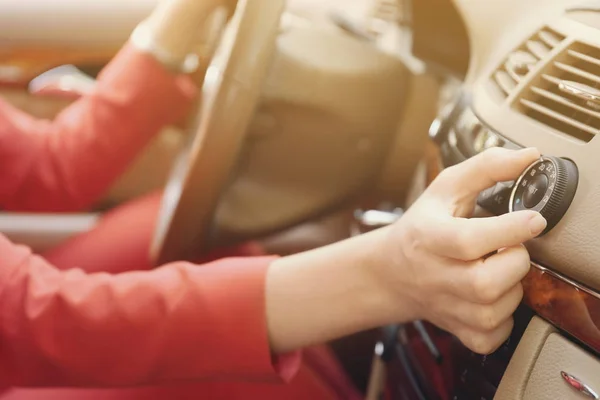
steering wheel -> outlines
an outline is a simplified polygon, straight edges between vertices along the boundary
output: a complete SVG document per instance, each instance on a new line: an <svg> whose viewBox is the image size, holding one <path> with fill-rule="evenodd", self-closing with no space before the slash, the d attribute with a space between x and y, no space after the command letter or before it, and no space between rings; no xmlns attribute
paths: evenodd
<svg viewBox="0 0 600 400"><path fill-rule="evenodd" d="M176 162L164 192L150 255L155 265L191 257L191 251L207 243L210 236L214 213L222 193L228 182L243 144L247 130L259 101L262 84L272 60L281 17L284 10L285 0L239 0L235 12L224 34L205 75L201 97L191 123L195 133L184 146Z"/></svg>

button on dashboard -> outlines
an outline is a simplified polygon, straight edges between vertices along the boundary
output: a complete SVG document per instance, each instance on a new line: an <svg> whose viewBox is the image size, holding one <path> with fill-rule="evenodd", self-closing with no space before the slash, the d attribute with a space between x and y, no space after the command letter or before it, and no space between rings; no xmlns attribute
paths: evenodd
<svg viewBox="0 0 600 400"><path fill-rule="evenodd" d="M509 182L502 182L490 188L483 191L478 198L478 205L496 215L506 214L509 209L509 202L511 195L512 189L514 185L514 180Z"/></svg>
<svg viewBox="0 0 600 400"><path fill-rule="evenodd" d="M524 192L523 197L523 203L526 208L530 209L535 207L542 201L547 190L549 185L549 181L548 177L544 174L539 174L532 178L529 182Z"/></svg>

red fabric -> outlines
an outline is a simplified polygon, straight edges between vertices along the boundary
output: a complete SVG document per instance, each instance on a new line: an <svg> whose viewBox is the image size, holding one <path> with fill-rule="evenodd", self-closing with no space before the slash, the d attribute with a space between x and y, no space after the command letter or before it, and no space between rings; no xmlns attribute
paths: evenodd
<svg viewBox="0 0 600 400"><path fill-rule="evenodd" d="M271 258L234 259L219 261L202 268L186 263L175 263L153 271L133 272L115 275L103 274L90 275L79 269L59 271L41 258L2 239L0 245L0 254L11 253L1 271L2 291L0 295L0 331L3 345L0 349L0 382L18 386L124 386L212 378L275 379L277 372L285 379L290 379L299 360L277 363L281 368L275 372L269 351L264 308L264 275Z"/></svg>
<svg viewBox="0 0 600 400"><path fill-rule="evenodd" d="M272 257L251 257L221 260L202 267L180 261L149 272L146 253L150 231L146 225L112 225L104 221L96 232L82 238L80 243L91 245L85 250L73 243L48 255L63 270L0 236L0 384L37 387L61 386L104 387L147 385L169 385L189 381L212 380L197 387L210 393L206 397L192 386L163 387L159 389L93 391L60 391L40 392L39 398L70 398L68 393L76 393L77 398L151 398L149 392L161 398L248 398L247 394L254 393L256 398L333 398L335 391L314 376L311 369L301 368L301 380L312 388L296 393L287 392L291 386L242 383L224 385L217 382L235 379L268 382L290 379L299 368L299 355L293 354L273 360L269 347L265 319L264 288L266 271ZM21 211L70 211L86 207L97 199L160 128L183 115L195 91L188 78L171 76L150 57L126 47L101 76L94 93L79 100L52 122L35 120L4 103L0 103L0 208ZM12 399L31 393L16 389L5 396ZM131 216L143 216L130 207ZM266 388L279 397L268 397Z"/></svg>
<svg viewBox="0 0 600 400"><path fill-rule="evenodd" d="M441 400L450 400L450 393L453 393L452 385L454 376L454 371L451 351L452 337L446 333L442 333L434 328L427 326L428 332L443 356L444 357L440 365L437 364L429 349L421 337L415 331L410 339L411 348L419 362L424 374Z"/></svg>
<svg viewBox="0 0 600 400"><path fill-rule="evenodd" d="M0 103L0 208L16 211L72 211L88 207L107 189L150 140L165 124L176 121L186 113L196 91L191 80L183 76L173 77L149 56L137 52L131 48L125 48L101 74L94 92L82 98L66 109L53 121L37 120L5 103Z"/></svg>
<svg viewBox="0 0 600 400"><path fill-rule="evenodd" d="M88 271L117 273L127 270L128 266L135 265L142 269L150 269L148 250L154 228L162 193L154 193L126 204L107 214L93 231L79 236L71 240L46 254L46 258L59 268L66 269L77 265ZM179 398L186 399L200 393L208 399L216 398L231 399L241 398L248 399L344 399L348 400L361 398L333 355L327 347L321 346L305 350L300 371L290 384L286 386L255 383L214 382L182 387L157 388L119 393L124 399L135 398L129 396L148 396L152 399L160 393L169 393L165 398ZM207 255L203 262L207 262L234 254L238 256L257 256L263 254L262 248L255 243L246 243L232 248L218 249ZM60 395L67 399L76 395L71 391L65 392L59 391ZM55 391L43 392L51 398L59 398ZM135 227L135 235L122 227ZM98 393L89 393L91 397L109 395ZM28 391L27 394L40 393ZM120 245L115 249L115 242ZM76 394L83 395L83 391Z"/></svg>
<svg viewBox="0 0 600 400"><path fill-rule="evenodd" d="M81 268L88 272L100 272L119 273L129 271L133 268L140 270L146 270L152 267L149 257L149 249L155 226L162 193L156 192L127 203L105 214L93 231L77 236L66 243L44 254L44 257L60 269L67 269L77 267ZM264 256L263 248L251 242L231 248L220 248L213 251L201 260L194 260L200 263L205 263L234 255L238 257ZM118 249L114 248L118 243Z"/></svg>
<svg viewBox="0 0 600 400"><path fill-rule="evenodd" d="M347 400L359 400L363 398L356 394L341 395L332 389L330 385L310 367L304 364L290 383L283 385L261 383L216 381L155 387L120 389L13 389L0 396L0 400L199 400L291 400L328 400L332 399ZM306 349L305 354L306 358L311 358L313 354L319 357L323 354L327 355L325 347Z"/></svg>

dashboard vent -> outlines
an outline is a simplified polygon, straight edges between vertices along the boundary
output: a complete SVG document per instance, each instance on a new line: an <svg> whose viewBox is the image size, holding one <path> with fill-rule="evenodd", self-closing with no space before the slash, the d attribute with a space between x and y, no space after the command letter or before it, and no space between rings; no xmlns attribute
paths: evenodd
<svg viewBox="0 0 600 400"><path fill-rule="evenodd" d="M492 83L500 98L504 99L508 97L521 81L537 66L540 61L545 59L566 37L548 28L543 28L508 55L503 64L496 70L492 76Z"/></svg>
<svg viewBox="0 0 600 400"><path fill-rule="evenodd" d="M600 49L580 42L574 42L552 60L524 91L515 106L520 112L558 131L583 141L588 142L595 136L600 133Z"/></svg>

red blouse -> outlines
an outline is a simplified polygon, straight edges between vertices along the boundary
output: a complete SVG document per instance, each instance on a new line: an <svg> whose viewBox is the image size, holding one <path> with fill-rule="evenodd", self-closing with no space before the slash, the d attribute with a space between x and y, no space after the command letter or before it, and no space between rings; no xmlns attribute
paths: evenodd
<svg viewBox="0 0 600 400"><path fill-rule="evenodd" d="M16 386L126 386L211 378L289 379L299 366L299 357L295 354L274 359L270 354L265 313L265 275L272 258L249 258L218 261L202 268L183 262L171 264L155 270L120 274L88 274L81 270L60 271L25 247L16 245L0 236L0 384ZM99 77L95 92L72 104L52 122L36 120L5 103L0 103L0 207L8 211L70 211L85 208L95 201L124 170L133 158L162 126L175 121L185 113L196 90L189 78L172 76L150 57L126 47Z"/></svg>

